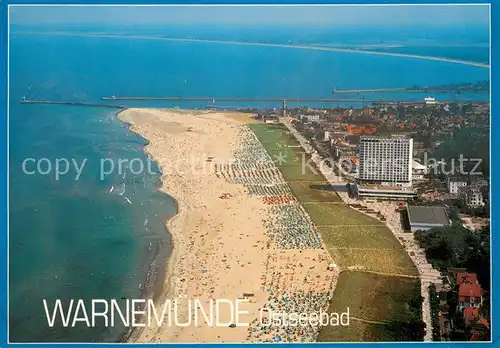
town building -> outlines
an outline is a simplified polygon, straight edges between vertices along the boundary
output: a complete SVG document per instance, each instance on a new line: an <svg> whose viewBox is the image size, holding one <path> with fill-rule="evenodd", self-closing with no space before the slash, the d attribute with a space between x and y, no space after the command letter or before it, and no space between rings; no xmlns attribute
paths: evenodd
<svg viewBox="0 0 500 348"><path fill-rule="evenodd" d="M458 194L462 188L467 186L468 184L467 180L466 178L456 177L449 177L447 181L449 181L447 183L448 189L450 194Z"/></svg>
<svg viewBox="0 0 500 348"><path fill-rule="evenodd" d="M436 99L433 97L425 97L424 100L425 104L428 105L436 105L438 103Z"/></svg>
<svg viewBox="0 0 500 348"><path fill-rule="evenodd" d="M429 174L428 173L428 168L424 165L421 164L415 160L413 160L412 163L412 180L415 181L420 181L425 180L425 175Z"/></svg>
<svg viewBox="0 0 500 348"><path fill-rule="evenodd" d="M371 125L358 126L352 125L347 125L346 130L347 134L352 135L360 135L365 134L367 135L376 134L377 130L375 126Z"/></svg>
<svg viewBox="0 0 500 348"><path fill-rule="evenodd" d="M345 131L336 129L326 129L324 132L324 141L329 141L333 139L337 140L338 139L344 139L347 134Z"/></svg>
<svg viewBox="0 0 500 348"><path fill-rule="evenodd" d="M339 139L331 139L332 141L331 146L333 153L334 158L337 159L345 158L349 158L356 155L356 145L354 144L350 144L349 142L343 141Z"/></svg>
<svg viewBox="0 0 500 348"><path fill-rule="evenodd" d="M474 115L475 114L477 115L482 114L489 114L490 110L490 109L488 104L484 105L478 105L473 108Z"/></svg>
<svg viewBox="0 0 500 348"><path fill-rule="evenodd" d="M415 198L416 194L411 187L396 186L386 185L366 184L358 182L355 186L355 192L357 196L362 199L369 198L369 199L392 200L407 200Z"/></svg>
<svg viewBox="0 0 500 348"><path fill-rule="evenodd" d="M486 340L490 340L490 325L487 319L482 316L478 308L472 307L466 307L463 312L463 317L465 326L467 327L471 335L470 341L474 341L479 340L483 341Z"/></svg>
<svg viewBox="0 0 500 348"><path fill-rule="evenodd" d="M275 124L279 123L279 119L278 117L273 115L269 115L264 118L264 122L268 124Z"/></svg>
<svg viewBox="0 0 500 348"><path fill-rule="evenodd" d="M406 199L413 198L415 194L412 188L412 183L413 139L400 136L387 137L369 136L361 136L359 147L359 174L356 187L356 192L359 198L398 199Z"/></svg>
<svg viewBox="0 0 500 348"><path fill-rule="evenodd" d="M344 109L328 109L325 115L325 120L328 122L333 124L341 122L343 119L348 113L348 111Z"/></svg>
<svg viewBox="0 0 500 348"><path fill-rule="evenodd" d="M371 107L367 106L363 106L362 111L362 115L365 116L370 116L372 114L373 110Z"/></svg>
<svg viewBox="0 0 500 348"><path fill-rule="evenodd" d="M411 184L412 180L412 167L413 155L412 157L413 148L412 139L399 137L390 138L370 136L362 136L360 139L359 149L360 165L360 180L375 182L377 183L386 182L393 184L401 183L402 184Z"/></svg>
<svg viewBox="0 0 500 348"><path fill-rule="evenodd" d="M459 194L463 204L470 208L478 208L484 206L485 204L483 193L480 187L475 186L469 187L471 186L467 186L460 189Z"/></svg>
<svg viewBox="0 0 500 348"><path fill-rule="evenodd" d="M414 140L413 143L413 155L416 157L423 155L427 151L424 141L418 140Z"/></svg>
<svg viewBox="0 0 500 348"><path fill-rule="evenodd" d="M442 206L408 206L407 209L408 221L412 232L419 230L428 230L434 228L449 226L452 224L446 212L446 209Z"/></svg>
<svg viewBox="0 0 500 348"><path fill-rule="evenodd" d="M312 122L319 122L320 120L320 115L318 114L308 114L306 115L300 115L300 119L303 121Z"/></svg>
<svg viewBox="0 0 500 348"><path fill-rule="evenodd" d="M479 308L483 303L483 291L475 273L464 273L460 272L457 276L458 294L459 297L457 305L459 312L468 307Z"/></svg>
<svg viewBox="0 0 500 348"><path fill-rule="evenodd" d="M489 184L488 180L485 179L483 175L477 174L479 175L469 175L469 181L468 179L469 186L472 186L480 188L487 187L489 186Z"/></svg>

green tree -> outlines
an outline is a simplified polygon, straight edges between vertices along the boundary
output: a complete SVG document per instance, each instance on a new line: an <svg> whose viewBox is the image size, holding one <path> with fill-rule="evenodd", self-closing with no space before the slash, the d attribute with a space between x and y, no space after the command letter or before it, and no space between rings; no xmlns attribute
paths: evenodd
<svg viewBox="0 0 500 348"><path fill-rule="evenodd" d="M474 232L465 228L460 224L454 224L451 226L440 228L434 228L427 231L419 231L415 232L415 238L421 247L425 250L428 261L435 267L441 269L445 269L449 267L466 267L469 271L477 273L480 282L484 289L490 290L490 230L489 226L479 231Z"/></svg>

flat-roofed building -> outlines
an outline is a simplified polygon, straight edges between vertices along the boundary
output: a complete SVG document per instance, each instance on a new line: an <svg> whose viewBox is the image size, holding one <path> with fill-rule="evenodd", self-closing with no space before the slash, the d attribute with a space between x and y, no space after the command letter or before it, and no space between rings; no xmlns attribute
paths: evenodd
<svg viewBox="0 0 500 348"><path fill-rule="evenodd" d="M359 198L365 198L387 200L405 200L412 199L416 197L416 195L412 188L413 187L403 186L380 185L374 184L363 184L358 182L355 187L355 192Z"/></svg>
<svg viewBox="0 0 500 348"><path fill-rule="evenodd" d="M437 100L433 97L425 97L424 100L425 104L428 105L434 105L438 104Z"/></svg>
<svg viewBox="0 0 500 348"><path fill-rule="evenodd" d="M320 115L318 114L308 114L306 115L300 115L301 120L305 120L309 122L319 122L320 120Z"/></svg>
<svg viewBox="0 0 500 348"><path fill-rule="evenodd" d="M407 209L409 224L412 231L423 230L428 230L432 228L443 227L452 225L444 207L442 206L408 206Z"/></svg>
<svg viewBox="0 0 500 348"><path fill-rule="evenodd" d="M429 174L428 173L428 168L424 165L423 165L418 162L414 160L412 162L412 180L415 181L421 180L425 180L425 175Z"/></svg>

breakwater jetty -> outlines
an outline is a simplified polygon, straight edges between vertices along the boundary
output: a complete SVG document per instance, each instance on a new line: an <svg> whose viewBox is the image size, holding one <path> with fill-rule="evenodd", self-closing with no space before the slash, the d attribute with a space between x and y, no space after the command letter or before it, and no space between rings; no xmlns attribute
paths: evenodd
<svg viewBox="0 0 500 348"><path fill-rule="evenodd" d="M191 101L210 102L215 103L216 101L233 102L310 102L330 102L334 103L339 102L382 102L384 99L368 99L346 98L260 98L238 97L219 97L215 98L207 97L186 97L168 96L152 97L128 96L118 97L114 96L110 97L104 96L100 100L109 101L127 100L136 101Z"/></svg>
<svg viewBox="0 0 500 348"><path fill-rule="evenodd" d="M34 100L22 99L21 102L23 104L40 104L63 105L81 106L94 107L99 107L110 108L123 109L127 107L123 105L106 104L96 103L85 102L69 101L63 101L41 100Z"/></svg>

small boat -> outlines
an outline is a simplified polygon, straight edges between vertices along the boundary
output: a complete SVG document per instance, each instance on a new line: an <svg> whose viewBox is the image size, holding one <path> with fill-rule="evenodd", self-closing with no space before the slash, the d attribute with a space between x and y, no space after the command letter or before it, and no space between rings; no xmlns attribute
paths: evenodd
<svg viewBox="0 0 500 348"><path fill-rule="evenodd" d="M126 185L124 183L123 188L122 192L118 195L123 195L125 193L126 189Z"/></svg>
<svg viewBox="0 0 500 348"><path fill-rule="evenodd" d="M130 204L132 204L132 203L129 198L125 197L124 197L126 201Z"/></svg>
<svg viewBox="0 0 500 348"><path fill-rule="evenodd" d="M114 188L114 185L112 185L108 193L109 193L113 192Z"/></svg>

